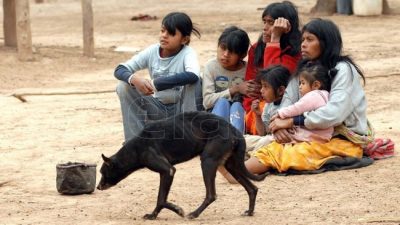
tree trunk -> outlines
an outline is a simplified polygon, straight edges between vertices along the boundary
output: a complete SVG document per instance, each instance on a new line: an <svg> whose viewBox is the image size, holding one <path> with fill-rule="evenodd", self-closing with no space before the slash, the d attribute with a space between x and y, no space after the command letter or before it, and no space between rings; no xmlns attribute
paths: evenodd
<svg viewBox="0 0 400 225"><path fill-rule="evenodd" d="M94 57L94 38L93 29L94 31L93 24L93 15L92 4L92 0L81 0L82 2L82 12L83 32L83 54L86 56L90 57Z"/></svg>
<svg viewBox="0 0 400 225"><path fill-rule="evenodd" d="M29 0L16 0L16 18L17 24L16 28L17 32L17 36L18 56L21 61L33 60L32 42L31 33L30 21L29 4Z"/></svg>
<svg viewBox="0 0 400 225"><path fill-rule="evenodd" d="M391 14L392 12L391 8L390 8L388 3L387 0L383 0L383 9L382 14Z"/></svg>
<svg viewBox="0 0 400 225"><path fill-rule="evenodd" d="M311 9L311 13L313 14L322 15L331 15L335 13L336 11L336 0L318 0L315 6Z"/></svg>
<svg viewBox="0 0 400 225"><path fill-rule="evenodd" d="M4 20L3 19L4 38L4 42L5 46L16 47L17 47L16 26L16 17L15 0L3 0Z"/></svg>

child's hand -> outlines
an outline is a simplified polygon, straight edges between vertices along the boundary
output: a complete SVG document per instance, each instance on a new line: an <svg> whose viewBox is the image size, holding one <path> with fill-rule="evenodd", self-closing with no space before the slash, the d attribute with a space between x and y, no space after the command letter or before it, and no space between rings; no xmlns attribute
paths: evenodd
<svg viewBox="0 0 400 225"><path fill-rule="evenodd" d="M259 98L260 96L260 85L256 82L253 80L249 80L241 83L232 87L231 92L232 95L236 93L239 93L251 98Z"/></svg>
<svg viewBox="0 0 400 225"><path fill-rule="evenodd" d="M152 85L150 80L142 78L135 76L131 79L131 84L135 86L136 89L144 95L150 95L154 93L153 85Z"/></svg>
<svg viewBox="0 0 400 225"><path fill-rule="evenodd" d="M251 98L260 98L261 94L260 92L261 86L260 84L253 80L249 80L248 82L247 80L247 86L246 95Z"/></svg>
<svg viewBox="0 0 400 225"><path fill-rule="evenodd" d="M234 94L239 93L246 96L254 98L258 97L257 92L257 87L254 81L245 81L238 84L234 85L230 88L230 93L233 97Z"/></svg>
<svg viewBox="0 0 400 225"><path fill-rule="evenodd" d="M259 105L260 101L257 99L256 99L252 101L251 107L251 111L253 111L257 116L261 116L262 113L260 108Z"/></svg>
<svg viewBox="0 0 400 225"><path fill-rule="evenodd" d="M270 121L269 126L270 131L273 133L278 130L283 129L285 129L293 127L293 118L284 119L276 118L275 119Z"/></svg>
<svg viewBox="0 0 400 225"><path fill-rule="evenodd" d="M271 37L271 42L279 42L282 35L287 33L290 32L291 28L290 21L282 17L278 17L274 22L274 24L272 28Z"/></svg>

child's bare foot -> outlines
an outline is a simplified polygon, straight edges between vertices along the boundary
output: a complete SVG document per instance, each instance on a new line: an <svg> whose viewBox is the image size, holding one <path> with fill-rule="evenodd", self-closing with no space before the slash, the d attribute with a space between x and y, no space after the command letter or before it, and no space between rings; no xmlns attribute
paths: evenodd
<svg viewBox="0 0 400 225"><path fill-rule="evenodd" d="M218 169L218 170L230 184L236 184L238 183L236 179L226 170L224 166L220 166Z"/></svg>

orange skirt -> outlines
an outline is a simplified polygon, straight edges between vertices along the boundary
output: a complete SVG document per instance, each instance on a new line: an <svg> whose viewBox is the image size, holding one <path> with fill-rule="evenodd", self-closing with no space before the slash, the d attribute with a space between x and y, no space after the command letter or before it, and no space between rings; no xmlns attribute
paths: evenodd
<svg viewBox="0 0 400 225"><path fill-rule="evenodd" d="M249 134L254 135L258 135L256 128L256 124L255 121L256 121L255 117L255 113L252 111L250 111L246 114L245 119L246 133ZM265 101L261 100L259 104L259 108L260 108L262 112L266 103L265 102Z"/></svg>
<svg viewBox="0 0 400 225"><path fill-rule="evenodd" d="M335 157L344 157L348 156L352 157L361 158L363 153L360 146L349 141L336 138L334 138L327 143L309 142L304 142L292 144L280 144L276 142L273 142L257 150L253 155L263 164L280 172L284 172L291 169L302 171L319 169L328 160Z"/></svg>

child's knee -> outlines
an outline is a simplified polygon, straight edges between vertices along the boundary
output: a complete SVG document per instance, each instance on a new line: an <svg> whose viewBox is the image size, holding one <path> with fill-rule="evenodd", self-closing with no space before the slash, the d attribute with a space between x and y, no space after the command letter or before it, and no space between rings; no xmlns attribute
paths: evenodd
<svg viewBox="0 0 400 225"><path fill-rule="evenodd" d="M237 111L242 114L244 115L244 109L241 103L239 102L233 102L231 106L231 110Z"/></svg>
<svg viewBox="0 0 400 225"><path fill-rule="evenodd" d="M125 82L121 81L119 81L117 85L116 90L117 93L120 98L126 98L126 95L128 95L129 89L132 89L132 86L131 86Z"/></svg>
<svg viewBox="0 0 400 225"><path fill-rule="evenodd" d="M221 99L218 99L214 106L213 110L212 111L213 114L223 117L225 120L229 122L230 120L229 116L230 112L230 104L228 100L224 98L219 98Z"/></svg>
<svg viewBox="0 0 400 225"><path fill-rule="evenodd" d="M219 98L216 102L214 106L214 108L216 107L229 108L230 106L230 102L225 98Z"/></svg>

